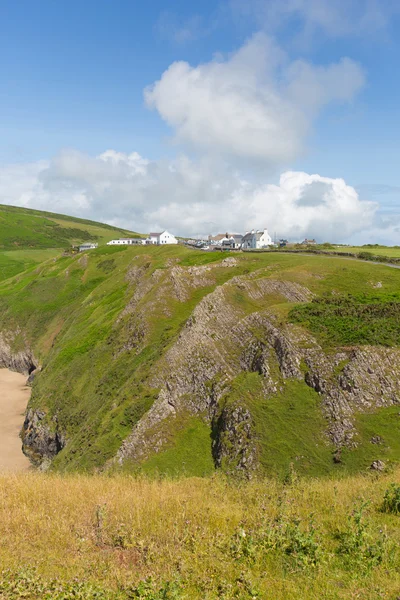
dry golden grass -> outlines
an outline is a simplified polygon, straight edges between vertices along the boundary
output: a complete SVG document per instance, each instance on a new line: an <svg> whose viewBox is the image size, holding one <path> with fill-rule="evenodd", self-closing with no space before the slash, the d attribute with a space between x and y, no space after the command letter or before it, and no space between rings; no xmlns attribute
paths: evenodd
<svg viewBox="0 0 400 600"><path fill-rule="evenodd" d="M385 491L391 482L400 480L400 469L388 475L363 475L341 480L299 480L285 485L276 481L232 482L218 476L209 479L149 480L120 476L66 476L31 473L16 475L0 475L0 561L3 568L16 572L23 567L34 567L44 581L58 576L62 581L89 580L107 589L136 583L149 577L158 584L176 581L179 588L177 595L142 595L121 597L210 599L215 598L269 598L273 599L316 598L397 598L400 592L399 556L397 550L400 540L400 517L381 513L380 508ZM356 540L357 536L349 516L362 501L370 501L363 518L366 544L383 544L380 559L375 561L356 549L347 556L338 554L337 532L347 530ZM287 539L291 530L297 540L294 551ZM37 596L1 595L1 599Z"/></svg>

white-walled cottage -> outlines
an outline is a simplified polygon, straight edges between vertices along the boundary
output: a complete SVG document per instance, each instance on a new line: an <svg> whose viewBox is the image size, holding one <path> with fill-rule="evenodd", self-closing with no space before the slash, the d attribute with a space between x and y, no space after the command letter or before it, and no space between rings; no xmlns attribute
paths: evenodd
<svg viewBox="0 0 400 600"><path fill-rule="evenodd" d="M88 250L95 249L99 246L98 245L97 243L85 243L79 246L79 252L85 251Z"/></svg>
<svg viewBox="0 0 400 600"><path fill-rule="evenodd" d="M269 234L267 229L260 231L253 231L246 233L242 240L242 249L259 249L274 245L271 237Z"/></svg>
<svg viewBox="0 0 400 600"><path fill-rule="evenodd" d="M176 239L174 235L165 230L165 231L157 233L150 233L146 241L147 244L165 245L166 244L178 244L178 240Z"/></svg>

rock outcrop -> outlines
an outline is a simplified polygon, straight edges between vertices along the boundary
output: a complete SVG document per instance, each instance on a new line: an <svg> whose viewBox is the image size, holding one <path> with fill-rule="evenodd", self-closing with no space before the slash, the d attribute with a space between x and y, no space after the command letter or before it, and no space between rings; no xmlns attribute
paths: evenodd
<svg viewBox="0 0 400 600"><path fill-rule="evenodd" d="M117 458L120 464L127 459L140 460L150 453L161 449L164 441L162 422L183 410L201 417L214 427L216 434L213 451L216 466L228 461L239 470L250 472L256 468L256 442L250 412L243 407L225 408L220 412L219 401L229 389L230 382L243 371L255 371L263 374L265 393L275 393L278 383L270 374L271 361L278 365L283 378L302 378L300 364L302 356L285 328L279 326L276 317L268 310L253 312L248 316L229 299L234 293L244 291L253 301L272 294L296 301L310 299L312 295L307 289L297 284L245 276L237 276L225 284L218 287L199 302L175 343L160 361L157 370L150 382L151 387L160 389L158 398L152 407L136 426L119 451Z"/></svg>
<svg viewBox="0 0 400 600"><path fill-rule="evenodd" d="M218 287L199 302L175 343L160 361L150 383L152 388L160 389L158 397L152 407L134 428L119 450L117 460L121 464L128 458L134 461L139 461L162 449L165 442L163 422L174 418L181 410L202 417L214 430L213 454L216 465L249 474L257 469L257 440L250 410L236 403L221 406L220 401L229 390L231 382L243 371L258 372L263 378L265 396L277 393L285 380L303 381L320 395L322 411L326 419L326 438L336 449L334 459L339 462L342 447L357 447L357 432L355 426L355 412L370 410L400 402L400 350L380 348L343 348L332 354L326 354L313 337L298 327L280 321L267 307L246 314L230 299L238 293L255 302L262 301L265 306L268 296L280 296L289 302L303 302L312 299L311 291L299 284L272 279L264 269L247 276L234 276L230 281ZM186 281L187 275L181 267L174 265L172 281L178 299L184 301L186 294L182 281ZM207 277L211 267L206 267L201 276Z"/></svg>
<svg viewBox="0 0 400 600"><path fill-rule="evenodd" d="M21 437L23 444L23 452L31 461L36 466L44 468L49 465L50 461L62 450L65 445L65 438L63 434L59 432L57 425L57 420L53 419L51 428L45 419L45 414L42 410L28 409L21 432Z"/></svg>
<svg viewBox="0 0 400 600"><path fill-rule="evenodd" d="M0 332L0 368L7 368L13 370L28 376L37 368L38 362L35 358L32 351L24 338L23 333L19 330L16 331ZM23 348L19 348L22 344Z"/></svg>

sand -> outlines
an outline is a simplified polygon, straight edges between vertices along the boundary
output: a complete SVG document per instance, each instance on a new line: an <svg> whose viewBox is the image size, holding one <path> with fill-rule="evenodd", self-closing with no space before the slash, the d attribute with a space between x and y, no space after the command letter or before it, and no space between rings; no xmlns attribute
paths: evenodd
<svg viewBox="0 0 400 600"><path fill-rule="evenodd" d="M19 434L21 428L24 420L24 414L31 392L30 388L26 386L26 376L4 369L0 369L0 471L16 472L27 471L30 467L30 462L23 454L21 448L21 441Z"/></svg>

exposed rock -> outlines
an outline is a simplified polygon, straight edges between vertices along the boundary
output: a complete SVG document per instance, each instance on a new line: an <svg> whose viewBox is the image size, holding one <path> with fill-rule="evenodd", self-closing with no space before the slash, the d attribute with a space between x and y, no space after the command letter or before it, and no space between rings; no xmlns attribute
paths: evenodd
<svg viewBox="0 0 400 600"><path fill-rule="evenodd" d="M232 267L237 266L237 260L233 257L228 257L221 261L221 266L226 267Z"/></svg>
<svg viewBox="0 0 400 600"><path fill-rule="evenodd" d="M158 433L162 429L161 422L175 412L184 410L202 417L210 423L216 418L219 402L231 380L244 370L261 372L265 379L265 393L275 393L278 384L270 375L270 360L276 361L284 378L303 378L300 368L301 354L292 342L288 330L278 327L272 314L267 312L245 315L229 301L230 295L243 284L248 284L246 276L239 276L217 288L198 303L176 342L160 361L157 371L150 382L150 387L160 389L159 396L150 410L135 427L123 444L118 454L119 463L128 458L138 460L161 442ZM264 294L281 292L304 297L310 296L302 286L286 286L286 282L272 282L271 286L260 284ZM228 426L229 420L225 413L222 422L227 428L225 433L231 437L238 428ZM245 460L239 464L251 463L249 456L255 454L249 450L250 455L242 448L241 452ZM218 453L224 446L218 442L215 447L215 459L218 463ZM259 281L249 284L259 289Z"/></svg>
<svg viewBox="0 0 400 600"><path fill-rule="evenodd" d="M370 467L371 470L379 471L381 472L385 470L386 466L384 462L380 460L377 460L373 462Z"/></svg>
<svg viewBox="0 0 400 600"><path fill-rule="evenodd" d="M223 465L225 471L231 474L239 472L245 474L248 478L257 468L257 450L253 424L251 415L248 409L242 406L229 405L224 407L219 417L215 420L214 427L216 434L213 444L213 454L216 466L221 468Z"/></svg>
<svg viewBox="0 0 400 600"><path fill-rule="evenodd" d="M370 442L377 445L380 445L384 443L384 441L382 437L378 435L376 435L371 438Z"/></svg>
<svg viewBox="0 0 400 600"><path fill-rule="evenodd" d="M268 295L276 294L281 296L290 302L308 302L313 298L313 294L307 288L296 283L277 280L264 277L256 279L254 277L244 278L240 276L232 278L231 282L237 284L240 289L246 291L250 298L254 300L258 300Z"/></svg>
<svg viewBox="0 0 400 600"><path fill-rule="evenodd" d="M39 367L35 369L29 374L29 376L26 382L26 384L31 387L36 377L40 372L41 371L41 367Z"/></svg>
<svg viewBox="0 0 400 600"><path fill-rule="evenodd" d="M46 420L46 415L42 410L28 409L21 433L22 445L23 452L31 461L36 466L40 466L44 460L49 461L55 457L63 448L66 442L65 437L62 433L58 431L57 422L54 420L51 427Z"/></svg>
<svg viewBox="0 0 400 600"><path fill-rule="evenodd" d="M25 341L25 347L21 350L14 350L13 347L16 342L16 338L23 339L22 331L18 330L16 331L0 332L0 368L8 368L28 376L31 372L35 370L38 362L35 358L27 342Z"/></svg>

